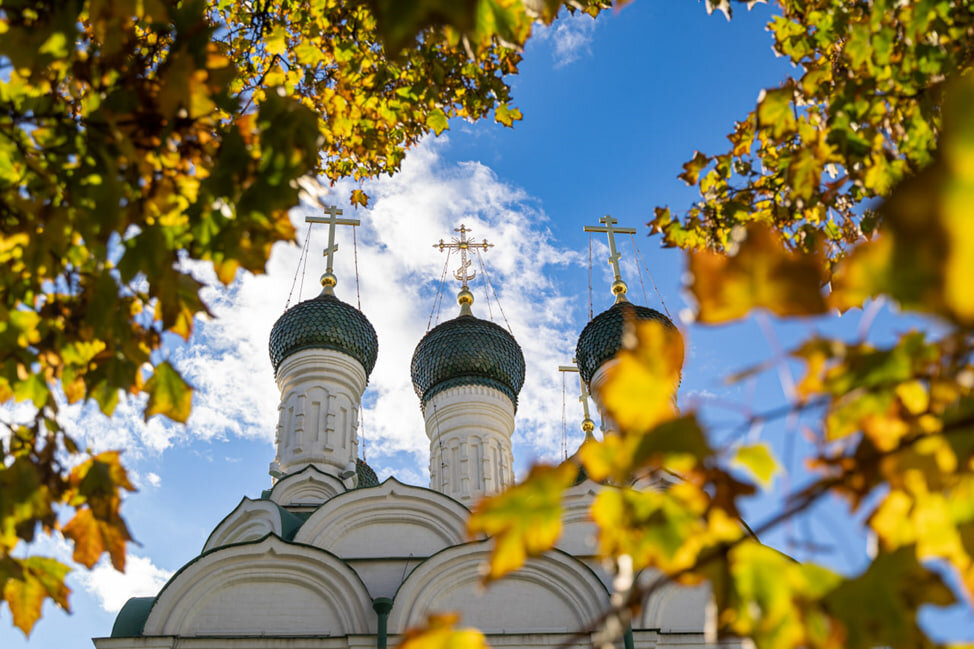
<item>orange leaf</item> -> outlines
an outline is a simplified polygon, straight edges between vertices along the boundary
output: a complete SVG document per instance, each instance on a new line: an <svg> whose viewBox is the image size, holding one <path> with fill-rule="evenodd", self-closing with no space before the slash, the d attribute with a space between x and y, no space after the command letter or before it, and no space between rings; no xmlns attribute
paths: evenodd
<svg viewBox="0 0 974 649"><path fill-rule="evenodd" d="M689 270L693 278L690 287L698 304L698 320L705 323L720 323L745 317L752 308L764 308L779 316L798 316L819 314L826 311L826 303L821 291L827 274L822 253L804 253L787 250L777 235L766 225L754 224L747 229L747 233L736 254L730 255L703 250L689 253Z"/></svg>
<svg viewBox="0 0 974 649"><path fill-rule="evenodd" d="M367 207L369 199L369 197L363 190L357 189L353 190L350 198L350 203L355 206Z"/></svg>
<svg viewBox="0 0 974 649"><path fill-rule="evenodd" d="M91 569L102 554L107 551L115 568L120 571L124 571L125 561L125 544L131 537L123 519L116 515L106 520L96 518L91 508L85 507L79 511L62 530L64 536L74 542L73 560Z"/></svg>

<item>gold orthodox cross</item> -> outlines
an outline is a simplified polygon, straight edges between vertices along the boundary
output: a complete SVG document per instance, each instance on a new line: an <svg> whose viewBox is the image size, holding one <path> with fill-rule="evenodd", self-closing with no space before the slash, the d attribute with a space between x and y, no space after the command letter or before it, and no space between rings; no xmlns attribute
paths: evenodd
<svg viewBox="0 0 974 649"><path fill-rule="evenodd" d="M469 291L468 282L476 277L476 270L468 270L472 262L467 256L467 250L481 248L485 251L495 245L488 243L486 239L479 243L466 238L466 234L470 232L462 223L459 228L455 228L455 231L460 233L459 239L455 236L452 243L445 243L443 239L432 246L442 251L446 249L455 249L459 250L461 257L461 266L454 273L454 277L461 282L463 291Z"/></svg>
<svg viewBox="0 0 974 649"><path fill-rule="evenodd" d="M321 277L321 283L323 287L323 293L331 295L337 280L333 272L333 261L334 253L338 250L338 246L335 242L335 233L337 225L344 225L357 226L361 224L359 219L341 219L337 217L343 214L342 210L334 206L328 206L323 210L328 217L306 216L305 221L309 223L325 223L329 225L328 245L323 255L326 259L326 271Z"/></svg>
<svg viewBox="0 0 974 649"><path fill-rule="evenodd" d="M577 365L563 365L558 367L560 372L573 372L579 375L580 394L579 399L583 407L584 418L582 422L582 430L584 431L586 439L593 438L593 433L595 426L595 422L591 419L589 409L589 394L587 386L582 378Z"/></svg>
<svg viewBox="0 0 974 649"><path fill-rule="evenodd" d="M615 234L635 234L636 230L632 228L617 228L613 226L619 221L607 215L598 220L605 226L583 226L583 231L590 232L607 233L610 253L608 260L613 269L614 279L611 289L616 298L616 302L626 301L625 295L627 291L627 287L621 276L619 264L622 255L616 249Z"/></svg>

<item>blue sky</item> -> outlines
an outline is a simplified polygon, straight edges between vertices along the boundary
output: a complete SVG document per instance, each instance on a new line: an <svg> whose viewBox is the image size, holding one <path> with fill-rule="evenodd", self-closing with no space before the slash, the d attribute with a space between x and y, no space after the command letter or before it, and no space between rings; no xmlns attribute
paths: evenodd
<svg viewBox="0 0 974 649"><path fill-rule="evenodd" d="M640 0L594 21L584 16L556 23L529 42L513 95L525 118L511 130L495 124L454 121L443 137L429 138L408 156L401 175L366 184L374 206L354 213L364 221L357 238L362 309L377 328L381 353L365 397L364 430L368 460L382 478L393 474L405 482L427 484L427 443L417 400L409 385L409 357L426 329L444 257L431 246L462 222L497 245L485 257L504 310L527 358L527 381L521 396L515 439L516 468L522 475L533 460L559 460L562 429L562 381L556 366L570 361L577 337L588 318L588 236L581 229L606 213L641 231L636 242L669 312L686 326L688 353L680 399L684 407L702 402L719 441L737 431L741 408L762 411L785 404L790 372L796 379L801 367L785 365L742 385L725 386L721 378L752 363L772 358L816 330L853 339L862 325L863 313L786 323L762 316L728 327L704 329L685 317L693 306L682 290L683 258L679 251L662 249L643 227L657 204L683 210L695 196L676 176L695 150L723 153L731 126L753 108L760 89L777 85L793 69L772 53L766 5L738 12L733 21L706 14L702 3ZM243 277L228 290L212 289L207 296L218 320L199 324L191 343L167 351L198 389L187 429L157 419L143 425L136 403L121 407L114 421L78 408L69 411L77 434L95 449L121 448L141 490L127 498L123 511L139 544L131 548L129 573L124 576L101 564L90 575L80 568L71 576L73 616L47 606L28 646L53 647L88 646L88 637L109 635L116 610L129 594L155 594L170 574L199 553L209 533L243 496L256 497L269 486L277 396L266 346L270 327L284 308L301 253L296 246L277 247L264 277ZM852 572L865 561L866 540L854 526L840 522L847 516L839 503L832 502L764 539L796 554ZM756 524L778 505L781 491L802 482L799 422L781 422L758 429L743 429L742 439L767 441L794 473L771 494L750 502L746 515ZM336 266L339 298L357 303L350 233L340 232ZM593 304L596 313L611 305L604 239L594 239ZM663 310L644 273L645 299L628 239L623 241L624 272L633 301ZM881 308L869 331L870 340L886 342L916 323ZM325 231L312 234L307 274L299 292L305 300L316 291ZM974 624L961 613L928 618L933 631L974 639ZM567 412L570 452L581 438L574 380L568 382ZM352 184L323 188L308 184L308 194L346 208ZM0 612L0 647L28 647L4 608ZM473 283L476 315L489 316L479 279ZM440 318L453 317L456 286L451 282ZM63 555L65 547L56 540L39 544L37 551ZM797 541L808 541L829 551L813 554ZM716 407L719 400L735 403L737 409ZM213 275L203 266L196 269L203 278Z"/></svg>

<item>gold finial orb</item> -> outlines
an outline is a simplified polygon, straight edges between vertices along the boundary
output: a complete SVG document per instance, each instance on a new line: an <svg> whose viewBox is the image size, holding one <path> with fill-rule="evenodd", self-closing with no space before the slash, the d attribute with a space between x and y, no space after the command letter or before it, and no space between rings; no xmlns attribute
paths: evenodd
<svg viewBox="0 0 974 649"><path fill-rule="evenodd" d="M474 301L474 297L472 293L467 289L463 289L458 293L457 297L457 301L460 306L468 306L472 305Z"/></svg>
<svg viewBox="0 0 974 649"><path fill-rule="evenodd" d="M589 418L585 418L582 422L581 426L584 433L589 434L593 432L595 428L595 422Z"/></svg>
<svg viewBox="0 0 974 649"><path fill-rule="evenodd" d="M616 296L616 302L626 301L626 295L628 288L626 283L622 279L617 279L611 284L611 293Z"/></svg>
<svg viewBox="0 0 974 649"><path fill-rule="evenodd" d="M337 277L332 273L327 272L321 275L320 280L322 287L332 287L336 286L337 282Z"/></svg>

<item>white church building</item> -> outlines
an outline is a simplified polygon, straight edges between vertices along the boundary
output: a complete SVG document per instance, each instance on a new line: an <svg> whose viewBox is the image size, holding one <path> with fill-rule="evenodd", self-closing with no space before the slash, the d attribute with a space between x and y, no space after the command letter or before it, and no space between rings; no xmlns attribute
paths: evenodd
<svg viewBox="0 0 974 649"><path fill-rule="evenodd" d="M404 485L392 477L379 484L372 469L358 457L358 409L379 349L375 330L362 312L336 298L330 256L321 294L287 309L271 330L269 349L280 397L272 486L255 499L245 497L213 530L198 556L180 569L155 597L133 597L122 607L109 636L93 639L97 649L378 649L394 648L405 629L424 623L431 612L460 612L462 626L478 627L496 649L526 649L589 644L586 637L571 639L572 633L585 628L609 607L612 580L595 553L596 529L587 512L597 491L611 488L583 477L566 493L564 531L557 548L484 589L480 584L481 568L490 550L491 539L467 537L466 522L470 509L480 497L514 484L511 436L515 433L518 395L526 368L520 346L505 328L474 316L465 267L458 271L460 315L431 329L417 345L410 368L430 443L430 486ZM656 591L615 644L621 649L694 648L707 646L704 635L707 589L673 586ZM669 320L657 311L627 302L616 262L615 305L588 322L577 343L577 364L583 384L596 384L621 346L625 318ZM465 260L468 247L484 245L467 240L463 229L452 244ZM612 219L605 222L615 260ZM339 221L331 209L331 242ZM586 418L586 433L595 426Z"/></svg>

